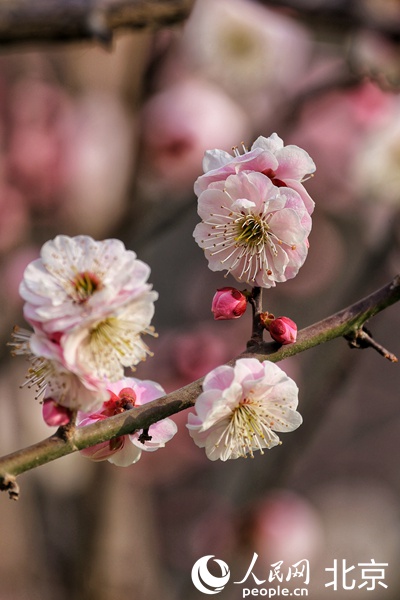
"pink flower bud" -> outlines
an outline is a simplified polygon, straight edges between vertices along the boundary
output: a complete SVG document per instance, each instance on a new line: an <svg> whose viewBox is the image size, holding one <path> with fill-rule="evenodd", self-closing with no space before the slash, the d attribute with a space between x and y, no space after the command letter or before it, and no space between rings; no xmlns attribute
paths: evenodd
<svg viewBox="0 0 400 600"><path fill-rule="evenodd" d="M284 317L279 317L273 320L269 323L269 331L272 338L279 343L284 345L292 343L296 341L297 335L297 326L290 318L283 316Z"/></svg>
<svg viewBox="0 0 400 600"><path fill-rule="evenodd" d="M50 398L44 400L42 407L42 415L45 422L48 426L53 427L58 427L66 425L70 422L72 414L71 410L58 404Z"/></svg>
<svg viewBox="0 0 400 600"><path fill-rule="evenodd" d="M242 292L232 287L225 287L217 290L213 298L211 309L216 320L226 320L239 318L245 312L247 305L247 298Z"/></svg>

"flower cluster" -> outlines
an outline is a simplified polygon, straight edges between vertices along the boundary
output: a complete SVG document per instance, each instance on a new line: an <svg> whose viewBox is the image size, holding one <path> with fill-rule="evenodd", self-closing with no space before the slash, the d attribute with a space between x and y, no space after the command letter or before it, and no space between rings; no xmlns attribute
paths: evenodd
<svg viewBox="0 0 400 600"><path fill-rule="evenodd" d="M18 330L14 331L14 346L16 354L28 354L32 362L28 378L29 385L36 386L38 394L58 405L73 410L88 410L99 406L108 398L107 385L121 379L124 374L124 367L132 367L145 358L150 352L141 337L143 333L153 333L150 323L154 312L154 302L158 297L147 282L151 269L137 258L135 253L126 249L121 241L113 239L98 242L87 236L68 237L61 235L42 246L41 257L27 266L19 292L25 301L23 315L34 331Z"/></svg>
<svg viewBox="0 0 400 600"><path fill-rule="evenodd" d="M50 426L68 425L78 411L77 426L83 428L157 399L166 393L158 383L125 377L125 368L134 366L151 354L141 336L154 333L150 325L157 296L147 281L151 270L118 240L96 241L87 236L71 237L60 235L42 246L41 256L26 267L20 289L24 303L24 315L32 330L14 329L14 353L28 355L31 361L27 382L43 400L43 419ZM277 134L258 138L251 150L242 155L236 150L233 157L220 150L206 152L204 163L205 174L196 181L195 190L199 197L198 211L203 220L195 229L194 236L205 252L211 269L231 272L236 279L261 287L269 287L295 276L306 258L313 203L302 185L303 178L316 168L307 153L296 146L285 146ZM276 432L293 431L303 420L297 411L298 391L296 384L276 365L268 361L261 363L254 358L238 359L235 366L219 366L207 375L193 413L189 414L187 426L195 443L206 450L207 458L224 460L252 455L281 443ZM106 460L118 466L127 466L138 461L143 450L152 451L164 446L176 433L176 423L166 418L141 431L100 442L80 452L95 462ZM214 318L220 320L236 319L243 315L249 302L255 303L251 292L223 286L214 296L212 306ZM261 324L278 343L287 344L296 341L297 326L290 318L259 312Z"/></svg>
<svg viewBox="0 0 400 600"><path fill-rule="evenodd" d="M203 163L204 174L197 179L194 188L198 198L198 213L202 220L196 227L193 234L196 241L204 251L211 270L216 271L225 270L233 275L237 281L250 283L255 286L269 288L294 277L306 259L308 251L308 237L311 230L311 219L314 203L303 186L304 179L315 171L315 164L305 150L293 145L284 146L282 139L274 133L269 138L259 137L248 152L243 145L244 155L236 148L233 156L222 150L207 151Z"/></svg>

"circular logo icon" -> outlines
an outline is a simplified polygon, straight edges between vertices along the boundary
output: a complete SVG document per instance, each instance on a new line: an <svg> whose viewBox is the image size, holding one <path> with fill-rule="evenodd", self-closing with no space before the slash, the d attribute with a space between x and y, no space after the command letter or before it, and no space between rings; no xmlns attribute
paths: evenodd
<svg viewBox="0 0 400 600"><path fill-rule="evenodd" d="M193 584L201 592L205 594L215 594L223 590L230 577L230 571L228 565L223 561L219 559L214 559L214 562L218 564L221 570L221 576L217 577L213 576L208 569L208 563L209 559L214 558L214 555L208 555L197 560L192 569L191 575Z"/></svg>

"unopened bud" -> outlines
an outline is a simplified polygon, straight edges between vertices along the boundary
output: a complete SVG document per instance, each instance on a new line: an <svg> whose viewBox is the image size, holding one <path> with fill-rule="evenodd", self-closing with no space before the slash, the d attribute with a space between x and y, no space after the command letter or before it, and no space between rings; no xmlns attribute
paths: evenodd
<svg viewBox="0 0 400 600"><path fill-rule="evenodd" d="M247 303L247 298L242 292L232 287L223 287L225 288L218 289L213 298L211 309L214 315L214 319L219 320L227 320L239 318L246 311Z"/></svg>
<svg viewBox="0 0 400 600"><path fill-rule="evenodd" d="M275 341L283 345L293 343L297 340L297 325L290 318L282 316L272 320L269 324L268 328L271 336Z"/></svg>
<svg viewBox="0 0 400 600"><path fill-rule="evenodd" d="M45 422L48 426L53 427L59 427L68 424L71 420L72 414L71 410L65 407L57 404L53 399L49 398L44 400L42 407L42 415Z"/></svg>

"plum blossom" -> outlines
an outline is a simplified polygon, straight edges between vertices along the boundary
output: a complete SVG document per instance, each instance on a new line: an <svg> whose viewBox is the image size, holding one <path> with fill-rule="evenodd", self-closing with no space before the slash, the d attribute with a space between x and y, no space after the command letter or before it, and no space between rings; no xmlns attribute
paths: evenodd
<svg viewBox="0 0 400 600"><path fill-rule="evenodd" d="M212 183L225 181L229 175L239 173L243 171L254 171L262 173L271 180L276 187L287 187L297 192L300 196L308 213L312 214L314 207L314 203L302 183L309 175L313 174L316 168L314 162L306 151L295 145L284 145L283 140L274 132L269 138L259 136L249 151L243 146L244 154L240 154L238 148L234 148L234 156L221 149L210 150L206 152L203 161L204 174L199 177L194 185L194 190L197 196L210 187Z"/></svg>
<svg viewBox="0 0 400 600"><path fill-rule="evenodd" d="M43 246L40 259L34 261L26 267L20 289L21 295L25 301L24 310L26 319L33 326L33 332L21 331L14 333L14 354L27 354L32 364L27 377L27 385L36 387L38 397L43 396L44 400L51 400L57 405L73 410L88 410L97 408L107 397L106 385L123 377L125 367L132 367L152 353L141 338L144 333L155 334L150 324L154 311L154 302L158 297L147 282L150 269L146 264L136 259L136 253L126 250L119 240L106 240L98 243L88 236L69 237L59 236Z"/></svg>
<svg viewBox="0 0 400 600"><path fill-rule="evenodd" d="M295 430L302 422L302 417L296 410L298 403L298 389L294 381L287 376L282 369L269 361L260 362L253 358L238 359L234 367L225 365L216 368L207 375L203 383L203 391L198 398L195 405L195 413L189 413L187 426L194 441L200 447L204 447L208 458L212 460L224 460L244 457L248 454L253 457L254 451L259 450L263 455L263 450L280 444L279 436L274 432L286 432Z"/></svg>
<svg viewBox="0 0 400 600"><path fill-rule="evenodd" d="M95 461L107 460L118 466L128 466L136 462L141 458L142 450L151 452L163 447L175 434L177 430L176 424L170 419L166 418L151 425L146 433L136 432L130 435L124 435L82 450L81 454ZM148 403L164 395L166 391L157 383L152 381L133 378L123 378L107 387L110 395L109 400L105 401L98 412L90 414L78 413L78 426L83 427L138 406Z"/></svg>
<svg viewBox="0 0 400 600"><path fill-rule="evenodd" d="M267 327L272 338L277 342L283 345L289 344L295 342L297 338L297 326L295 322L287 317L283 316L275 318L269 322L268 327Z"/></svg>
<svg viewBox="0 0 400 600"><path fill-rule="evenodd" d="M234 276L237 281L247 282L257 286L269 288L294 277L306 259L308 251L308 238L311 228L311 217L299 193L289 187L277 187L270 178L261 173L245 169L218 181L210 182L208 188L200 194L198 202L198 213L202 220L196 227L193 234L198 245L203 248L211 270L216 271L226 270Z"/></svg>
<svg viewBox="0 0 400 600"><path fill-rule="evenodd" d="M247 298L242 292L232 287L225 287L217 290L213 298L211 309L214 315L214 320L227 320L236 319L242 316L246 310L247 306Z"/></svg>
<svg viewBox="0 0 400 600"><path fill-rule="evenodd" d="M41 257L29 264L25 271L20 288L20 294L25 301L24 316L28 322L48 333L65 331L84 323L93 323L107 317L116 309L140 297L143 293L147 293L147 301L155 301L158 295L154 292L148 293L151 288L147 281L151 269L136 257L134 252L126 249L121 241L114 239L96 241L88 236L69 237L64 235L59 235L53 240L46 242L41 249Z"/></svg>
<svg viewBox="0 0 400 600"><path fill-rule="evenodd" d="M61 341L65 362L68 368L79 373L86 372L100 379L106 379L112 382L122 378L124 373L124 367L132 367L141 361L145 360L147 355L152 354L140 335L146 333L154 335L153 329L149 325L154 313L153 301L155 297L154 292L144 291L139 297L128 304L118 308L101 320L76 327L62 336Z"/></svg>

